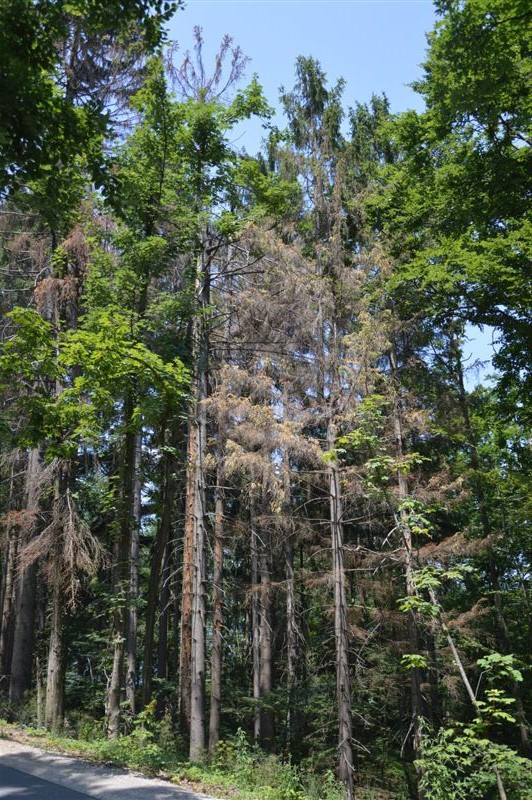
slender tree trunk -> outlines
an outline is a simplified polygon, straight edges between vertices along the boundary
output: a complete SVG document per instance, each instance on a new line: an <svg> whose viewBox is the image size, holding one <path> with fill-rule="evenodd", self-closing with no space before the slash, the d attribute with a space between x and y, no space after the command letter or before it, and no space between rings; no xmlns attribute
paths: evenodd
<svg viewBox="0 0 532 800"><path fill-rule="evenodd" d="M64 599L62 589L62 579L60 567L60 555L58 551L54 556L51 620L47 667L45 711L45 727L55 732L60 731L63 725L64 709L64 664L63 641L63 627L64 623L63 610ZM59 551L59 545L55 548Z"/></svg>
<svg viewBox="0 0 532 800"><path fill-rule="evenodd" d="M169 578L170 598L172 613L172 622L170 630L171 634L171 646L176 658L170 660L168 666L168 676L170 680L177 680L178 657L180 645L181 624L181 606L182 596L180 590L180 581L179 577L182 570L182 549L170 546L170 550L169 555L173 566L172 579Z"/></svg>
<svg viewBox="0 0 532 800"><path fill-rule="evenodd" d="M207 239L205 235L197 268L196 289L198 299L199 311L194 328L195 349L195 421L194 430L197 441L195 451L195 464L191 465L194 471L194 530L192 554L193 558L191 655L190 662L191 667L190 734L189 757L191 761L202 761L205 754L205 631L206 627L205 606L206 535L205 525L206 513L205 462L207 442L207 413L205 402L208 392L209 334L207 316L210 297L210 286L209 265L206 257Z"/></svg>
<svg viewBox="0 0 532 800"><path fill-rule="evenodd" d="M273 751L275 747L275 727L273 710L269 705L272 688L273 654L272 606L270 538L269 533L262 528L260 538L260 555L259 559L260 571L260 685L261 708L260 721L261 744L267 751Z"/></svg>
<svg viewBox="0 0 532 800"><path fill-rule="evenodd" d="M47 668L45 707L45 727L55 732L59 731L63 728L64 714L65 655L64 650L64 607L65 599L62 557L62 538L68 523L62 505L62 500L66 496L66 503L69 513L71 508L70 486L72 478L71 465L68 461L65 467L61 466L55 482L53 514L58 529L53 549L51 566L52 580L51 616Z"/></svg>
<svg viewBox="0 0 532 800"><path fill-rule="evenodd" d="M339 469L336 461L331 459L327 467L329 484L331 541L332 546L335 644L336 680L339 730L338 742L339 756L339 775L346 785L347 800L354 799L354 765L352 741L351 692L348 646L347 615L345 580L342 518L343 514ZM334 451L336 436L336 427L330 418L327 429L327 447L329 452Z"/></svg>
<svg viewBox="0 0 532 800"><path fill-rule="evenodd" d="M1 688L7 688L4 682L6 679L11 658L11 650L12 614L15 591L16 568L19 540L19 530L12 524L8 514L5 537L6 543L4 554L4 570L2 592L2 613L0 629L0 656ZM12 508L14 489L14 466L12 464L9 489L8 512Z"/></svg>
<svg viewBox="0 0 532 800"><path fill-rule="evenodd" d="M284 454L282 465L283 491L283 521L285 576L286 586L286 684L287 700L285 742L286 751L290 754L296 716L294 708L294 698L296 683L297 646L296 595L294 561L294 527L292 517L291 484L290 464L288 456ZM286 396L284 401L285 411L283 417L287 418L286 410L288 405Z"/></svg>
<svg viewBox="0 0 532 800"><path fill-rule="evenodd" d="M163 456L162 473L162 480L163 486L160 523L158 528L156 541L152 553L146 610L144 655L143 660L143 705L146 706L150 701L152 696L153 670L153 660L155 625L159 608L158 599L165 553L170 539L175 492L174 463L174 456L165 451Z"/></svg>
<svg viewBox="0 0 532 800"><path fill-rule="evenodd" d="M191 761L201 761L205 753L205 718L204 699L205 677L205 546L205 529L204 525L205 513L204 465L203 461L206 433L206 412L203 406L198 409L198 438L195 499L195 531L193 553L193 598L192 631L191 674L191 709L189 757Z"/></svg>
<svg viewBox="0 0 532 800"><path fill-rule="evenodd" d="M163 683L169 679L168 639L169 611L171 595L170 590L171 554L168 543L163 558L163 566L161 574L161 586L159 600L158 650L157 651L157 676L159 683L159 689L157 695L156 713L158 719L162 717L167 703L167 691L162 689Z"/></svg>
<svg viewBox="0 0 532 800"><path fill-rule="evenodd" d="M182 736L190 735L191 671L192 630L193 572L195 493L196 488L195 473L197 458L197 435L192 411L191 411L188 424L187 467L186 497L183 550L181 621L180 654L179 686L180 690L180 727Z"/></svg>
<svg viewBox="0 0 532 800"><path fill-rule="evenodd" d="M217 456L217 472L215 494L214 545L213 581L213 625L211 652L211 684L209 730L209 753L213 754L220 737L222 660L223 632L223 556L224 534L224 476L222 443L219 444Z"/></svg>
<svg viewBox="0 0 532 800"><path fill-rule="evenodd" d="M37 727L39 728L44 727L45 713L44 707L45 699L45 690L43 686L43 681L41 671L40 659L37 656L35 660L36 684L36 711Z"/></svg>
<svg viewBox="0 0 532 800"><path fill-rule="evenodd" d="M0 634L0 662L3 680L7 672L10 661L9 635L12 623L12 614L15 589L16 563L19 539L18 538L18 532L11 525L8 535L7 544L5 582L4 589L4 599L2 611L2 618Z"/></svg>
<svg viewBox="0 0 532 800"><path fill-rule="evenodd" d="M20 704L25 693L31 686L32 667L35 626L35 602L37 583L37 563L35 562L19 572L17 583L13 646L11 665L11 675L9 689L9 700L14 705ZM29 451L26 478L26 506L28 514L33 514L37 512L39 502L37 484L40 460L38 449L33 449Z"/></svg>
<svg viewBox="0 0 532 800"><path fill-rule="evenodd" d="M142 433L138 431L135 435L134 449L135 447L134 462L132 515L130 555L129 602L129 615L127 637L127 661L126 684L126 698L128 702L129 710L133 716L136 712L136 700L135 696L136 680L137 638L139 586L139 556L141 509L141 481Z"/></svg>
<svg viewBox="0 0 532 800"><path fill-rule="evenodd" d="M106 704L106 716L108 738L117 738L120 730L122 685L123 679L124 655L129 615L130 569L131 538L133 523L133 493L135 477L136 446L137 438L136 433L131 427L134 410L134 400L131 392L126 398L124 410L125 437L122 464L122 493L118 535L115 551L115 606L112 623L113 653L112 669L108 684Z"/></svg>
<svg viewBox="0 0 532 800"><path fill-rule="evenodd" d="M296 685L297 641L296 610L296 599L293 542L293 530L289 529L286 533L284 550L285 560L286 600L286 638L287 660L287 702L286 725L286 749L290 753L295 724L296 716L294 706L294 697Z"/></svg>
<svg viewBox="0 0 532 800"><path fill-rule="evenodd" d="M259 578L259 551L256 513L254 500L251 496L250 501L251 555L251 582L252 586L251 605L252 651L252 679L254 710L254 739L257 744L260 740L261 734L260 694L260 669L261 665L260 652L260 606L258 582Z"/></svg>

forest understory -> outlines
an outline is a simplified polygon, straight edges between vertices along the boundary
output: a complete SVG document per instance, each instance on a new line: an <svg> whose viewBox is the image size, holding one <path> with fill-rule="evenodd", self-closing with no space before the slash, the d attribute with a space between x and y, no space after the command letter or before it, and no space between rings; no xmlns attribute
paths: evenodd
<svg viewBox="0 0 532 800"><path fill-rule="evenodd" d="M154 0L1 0L0 13L0 733L107 763L124 765L239 800L532 800L531 692L530 315L530 12L524 0L436 0L437 18L417 88L426 110L392 113L385 93L365 104L350 100L343 79L331 82L317 59L301 55L278 100L285 122L277 126L257 75L246 81L247 58L227 35L212 66L204 56L202 32L196 28L194 52L183 55L167 39L167 22L182 4ZM492 376L475 385L469 331L493 330ZM263 149L253 157L234 143L237 125L253 117L263 122Z"/></svg>

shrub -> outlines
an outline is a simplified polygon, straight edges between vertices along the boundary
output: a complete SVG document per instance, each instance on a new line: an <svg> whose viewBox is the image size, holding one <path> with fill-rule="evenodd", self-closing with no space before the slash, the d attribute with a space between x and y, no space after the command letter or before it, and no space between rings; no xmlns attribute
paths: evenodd
<svg viewBox="0 0 532 800"><path fill-rule="evenodd" d="M421 785L426 800L447 800L451 797L455 800L482 800L496 791L497 784L496 769L503 780L508 797L514 800L532 800L532 775L531 762L527 759L519 756L507 746L496 744L487 739L478 737L474 729L467 727L443 728L434 739L426 741L422 759L418 762L422 769L423 774Z"/></svg>

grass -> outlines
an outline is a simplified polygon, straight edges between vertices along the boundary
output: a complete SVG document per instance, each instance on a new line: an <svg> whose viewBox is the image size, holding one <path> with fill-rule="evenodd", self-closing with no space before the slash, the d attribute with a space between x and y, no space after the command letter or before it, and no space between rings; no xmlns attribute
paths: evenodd
<svg viewBox="0 0 532 800"><path fill-rule="evenodd" d="M130 734L114 740L103 738L82 727L77 738L65 735L60 736L32 726L21 726L0 720L0 738L6 738L54 752L79 757L94 763L133 769L148 776L166 779L183 788L229 800L343 800L344 792L331 770L322 775L301 770L276 756L265 754L249 744L244 733L240 731L232 739L220 742L215 755L202 764L193 764L183 759L177 750L173 738L164 729L151 730L151 720L147 718L141 721ZM357 796L361 800L394 800L398 795L376 789L358 789Z"/></svg>

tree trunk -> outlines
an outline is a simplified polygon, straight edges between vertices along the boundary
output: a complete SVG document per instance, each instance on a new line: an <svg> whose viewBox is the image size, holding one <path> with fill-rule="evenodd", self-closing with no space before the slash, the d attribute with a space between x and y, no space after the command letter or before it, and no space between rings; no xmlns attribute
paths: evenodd
<svg viewBox="0 0 532 800"><path fill-rule="evenodd" d="M63 726L64 710L64 665L63 642L63 595L61 581L60 562L59 564L60 555L58 551L54 556L51 623L48 656L47 669L45 712L45 727L55 732L59 732Z"/></svg>
<svg viewBox="0 0 532 800"><path fill-rule="evenodd" d="M336 681L339 730L338 740L339 758L339 774L346 787L347 800L354 800L354 764L352 744L351 692L348 647L347 612L344 561L342 517L343 513L339 470L337 462L331 458L327 468L329 483L331 541L332 550L335 646ZM330 418L327 429L327 448L330 453L334 450L336 437L336 427Z"/></svg>
<svg viewBox="0 0 532 800"><path fill-rule="evenodd" d="M16 526L12 525L8 515L5 535L6 543L4 554L4 566L2 601L2 614L0 630L0 656L1 688L8 688L3 684L6 679L11 658L11 651L12 613L15 593L16 568L19 540L19 533ZM8 508L10 512L13 498L13 468L12 466L10 484Z"/></svg>
<svg viewBox="0 0 532 800"><path fill-rule="evenodd" d="M22 702L25 692L31 687L32 677L32 663L35 621L35 599L37 580L37 564L35 563L24 569L19 578L19 584L16 608L12 659L11 664L11 676L9 688L9 700L12 705L17 705Z"/></svg>
<svg viewBox="0 0 532 800"><path fill-rule="evenodd" d="M286 637L287 659L287 702L286 725L286 750L290 753L292 740L294 733L295 721L294 698L296 683L297 643L296 608L296 600L293 543L293 530L287 530L285 541L285 568L286 590Z"/></svg>
<svg viewBox="0 0 532 800"><path fill-rule="evenodd" d="M197 437L193 412L191 412L188 424L187 465L186 498L183 547L182 590L181 617L180 659L179 681L180 695L179 713L181 734L186 737L190 734L191 672L192 626L193 580L194 523L195 505L195 473L197 458Z"/></svg>
<svg viewBox="0 0 532 800"><path fill-rule="evenodd" d="M252 678L254 709L254 739L257 744L261 736L260 691L260 606L258 586L259 566L258 552L259 552L254 499L250 496L251 560L251 583L252 587L251 602L252 654Z"/></svg>
<svg viewBox="0 0 532 800"><path fill-rule="evenodd" d="M193 340L195 383L195 400L193 432L196 438L195 462L190 464L194 474L193 538L192 551L193 564L192 575L192 616L190 672L190 736L189 757L191 761L202 761L205 754L205 620L206 520L205 458L207 445L207 413L205 402L208 392L209 333L207 316L210 297L210 277L207 256L207 238L205 234L202 244L201 256L198 260L196 279L196 290L199 310L196 314L193 329Z"/></svg>
<svg viewBox="0 0 532 800"><path fill-rule="evenodd" d="M167 692L162 688L165 681L169 680L168 637L169 614L170 598L171 553L168 543L163 558L163 566L161 574L161 586L159 600L159 616L157 662L157 676L159 683L159 689L157 693L156 715L159 720L162 717L167 703Z"/></svg>
<svg viewBox="0 0 532 800"><path fill-rule="evenodd" d="M108 738L117 738L120 732L121 704L125 644L127 636L130 583L130 561L133 520L133 494L134 490L137 434L131 427L134 410L133 394L131 392L126 398L124 412L125 437L122 464L122 492L118 535L115 551L115 578L114 582L115 606L112 623L113 661L111 674L108 685L106 703L106 716Z"/></svg>
<svg viewBox="0 0 532 800"><path fill-rule="evenodd" d="M205 674L205 531L204 523L205 513L204 459L206 439L206 410L200 402L197 414L198 423L197 427L198 443L197 449L194 526L193 567L192 645L191 654L191 667L190 740L189 757L191 761L202 761L205 754L205 721L204 698Z"/></svg>
<svg viewBox="0 0 532 800"><path fill-rule="evenodd" d="M44 707L45 695L42 678L40 661L37 656L35 660L36 682L36 720L38 728L44 727L45 713Z"/></svg>
<svg viewBox="0 0 532 800"><path fill-rule="evenodd" d="M163 534L163 521L161 520L151 560L150 574L147 599L145 627L145 636L143 660L143 680L142 703L144 708L151 701L153 690L153 665L155 626L158 610L158 601L162 564L164 553L162 538Z"/></svg>
<svg viewBox="0 0 532 800"><path fill-rule="evenodd" d="M17 582L13 645L11 664L11 676L9 688L9 700L14 705L20 704L25 693L31 686L33 651L35 624L35 602L37 582L38 563L34 562L19 573ZM26 478L26 507L29 514L34 514L38 509L39 502L37 484L40 460L38 449L33 449L29 451Z"/></svg>
<svg viewBox="0 0 532 800"><path fill-rule="evenodd" d="M152 553L146 610L144 655L143 660L143 707L150 702L152 696L153 670L153 660L155 625L159 607L158 599L160 590L161 578L165 554L170 538L175 491L174 466L174 456L165 450L163 457L162 472L162 481L163 485L160 523L158 528L156 541Z"/></svg>
<svg viewBox="0 0 532 800"><path fill-rule="evenodd" d="M129 604L129 615L127 637L127 661L126 684L126 698L128 702L129 711L133 716L136 712L136 701L135 697L136 679L137 638L138 616L139 582L139 553L141 510L141 477L140 473L142 453L142 432L136 432L134 447L135 448L134 463L131 536L130 555Z"/></svg>
<svg viewBox="0 0 532 800"><path fill-rule="evenodd" d="M224 481L223 458L222 447L220 443L217 454L218 458L215 494L214 545L213 584L213 625L211 652L211 685L209 731L209 753L213 754L220 737L221 695L223 628L223 553L224 531L224 492L223 485Z"/></svg>
<svg viewBox="0 0 532 800"><path fill-rule="evenodd" d="M272 620L271 558L270 551L271 546L269 533L263 528L260 538L260 555L259 559L260 571L260 689L261 704L260 725L260 739L262 747L271 752L275 749L275 728L273 711L269 705L272 688L273 643Z"/></svg>
<svg viewBox="0 0 532 800"><path fill-rule="evenodd" d="M294 697L296 682L297 646L296 597L294 561L294 528L292 514L290 463L288 457L284 453L282 465L283 491L283 525L286 592L286 690L287 696L286 711L285 750L290 754L295 722ZM288 405L286 396L284 402L284 418L288 418L286 411Z"/></svg>

